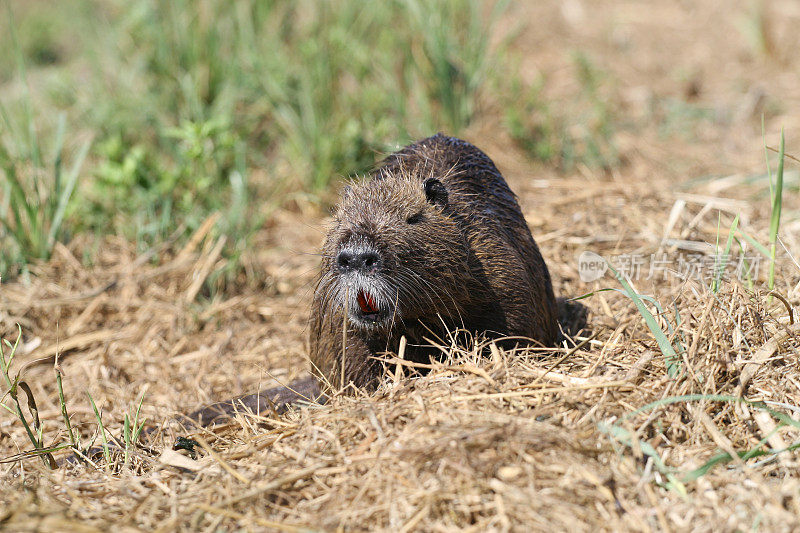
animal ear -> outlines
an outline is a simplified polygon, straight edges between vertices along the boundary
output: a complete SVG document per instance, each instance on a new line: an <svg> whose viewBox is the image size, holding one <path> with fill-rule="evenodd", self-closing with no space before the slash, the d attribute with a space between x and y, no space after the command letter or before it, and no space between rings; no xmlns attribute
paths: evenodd
<svg viewBox="0 0 800 533"><path fill-rule="evenodd" d="M437 206L444 207L448 205L448 191L442 182L435 178L428 178L424 180L423 185L425 192L427 201Z"/></svg>

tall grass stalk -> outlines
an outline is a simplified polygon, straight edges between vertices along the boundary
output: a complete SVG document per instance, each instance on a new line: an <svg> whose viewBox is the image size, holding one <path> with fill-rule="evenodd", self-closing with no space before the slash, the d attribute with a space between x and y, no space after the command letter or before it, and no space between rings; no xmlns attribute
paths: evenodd
<svg viewBox="0 0 800 533"><path fill-rule="evenodd" d="M772 206L769 234L770 254L770 259L768 285L769 290L774 290L775 266L776 252L782 205L783 184L784 172L785 138L783 129L781 129L781 133L775 186L773 191L772 182L772 177L770 171L770 187Z"/></svg>
<svg viewBox="0 0 800 533"><path fill-rule="evenodd" d="M56 382L59 396L59 403L62 416L70 441L70 445L75 449L79 448L80 444L71 423L63 390L62 377L62 371L58 359L58 355L57 353L54 365L54 369L56 378Z"/></svg>
<svg viewBox="0 0 800 533"><path fill-rule="evenodd" d="M90 145L88 141L80 147L71 167L65 171L63 157L66 118L63 113L59 115L51 170L46 169L35 123L34 109L27 82L27 72L10 3L6 2L7 19L19 78L22 88L21 108L23 112L24 128L17 128L6 108L0 100L0 193L4 196L0 201L0 273L14 261L48 258L60 233L65 214L77 182L79 172ZM9 239L17 248L10 252Z"/></svg>
<svg viewBox="0 0 800 533"><path fill-rule="evenodd" d="M405 0L406 10L416 32L421 38L421 50L412 43L407 49L410 56L409 64L418 66L419 70L417 83L421 84L428 102L436 104L441 111L441 125L453 132L458 132L468 125L475 112L477 92L485 81L491 58L489 51L489 32L508 4L508 0L494 2L488 15L484 14L486 3L476 0Z"/></svg>
<svg viewBox="0 0 800 533"><path fill-rule="evenodd" d="M22 424L34 448L34 454L39 455L45 466L52 469L56 467L55 462L49 451L43 444L42 434L43 430L38 414L38 409L30 387L22 380L20 374L11 379L10 368L18 348L22 335L21 327L18 326L18 337L13 345L6 339L0 339L0 371L8 389L0 399L0 405L14 415ZM32 419L32 428L23 412L18 395L20 389L24 392L27 398L27 407ZM6 396L10 397L13 403L13 408L3 403ZM10 350L7 356L3 344Z"/></svg>
<svg viewBox="0 0 800 533"><path fill-rule="evenodd" d="M103 454L107 465L111 464L110 450L106 433L106 430L102 421L102 417L90 393L87 390L86 394L90 402L98 424L98 431L101 436Z"/></svg>
<svg viewBox="0 0 800 533"><path fill-rule="evenodd" d="M144 390L141 395L132 419L127 412L124 416L123 425L124 455L124 466L128 466L131 452L135 447L145 423L146 419L140 420L141 407L142 407L145 394Z"/></svg>
<svg viewBox="0 0 800 533"><path fill-rule="evenodd" d="M712 292L717 294L721 285L722 277L729 261L731 248L738 225L739 220L739 216L737 213L729 230L727 239L724 251L722 255L718 256L716 264L715 263L716 270L714 279L712 283Z"/></svg>
<svg viewBox="0 0 800 533"><path fill-rule="evenodd" d="M55 143L55 152L52 167L52 180L44 180L47 170L37 165L36 158L25 159L14 155L0 142L0 170L2 174L4 194L8 195L8 202L4 212L0 213L0 240L4 237L13 241L21 258L25 260L38 259L47 260L61 232L64 217L77 183L81 167L90 147L90 140L83 143L69 168L65 170L63 160L65 117L60 115ZM0 254L7 255L7 251Z"/></svg>

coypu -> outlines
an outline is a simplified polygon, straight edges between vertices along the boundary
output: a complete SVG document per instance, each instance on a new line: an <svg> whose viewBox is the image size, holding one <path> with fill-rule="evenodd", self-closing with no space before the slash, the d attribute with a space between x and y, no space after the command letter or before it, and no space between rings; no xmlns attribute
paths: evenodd
<svg viewBox="0 0 800 533"><path fill-rule="evenodd" d="M319 399L319 383L374 388L380 380L383 366L374 356L396 349L402 335L407 339L406 360L426 363L441 352L424 339L445 339L454 329L485 335L507 346L524 342L553 347L559 337L559 312L575 315L576 305L555 299L548 270L512 192L489 156L468 142L438 134L391 153L369 175L364 182L345 186L323 248L321 268L312 304L310 324L310 358L313 377L257 394L221 402L189 416L204 425L220 415L229 416L238 405L257 412L271 405L279 410L302 398ZM577 321L570 330L580 329L580 317ZM346 338L347 350L341 350Z"/></svg>
<svg viewBox="0 0 800 533"><path fill-rule="evenodd" d="M407 336L406 359L423 363L439 353L424 338L446 339L449 331L460 329L496 337L524 337L545 346L554 344L558 335L557 308L548 269L532 237L516 198L493 163L483 152L468 142L439 134L413 144L387 157L371 174L369 180L345 188L323 248L322 270L312 306L310 334L310 358L315 373L336 385L351 383L359 387L371 387L380 379L382 364L370 356L396 349L401 335ZM343 336L347 339L347 350L342 351ZM346 313L348 328L342 335Z"/></svg>

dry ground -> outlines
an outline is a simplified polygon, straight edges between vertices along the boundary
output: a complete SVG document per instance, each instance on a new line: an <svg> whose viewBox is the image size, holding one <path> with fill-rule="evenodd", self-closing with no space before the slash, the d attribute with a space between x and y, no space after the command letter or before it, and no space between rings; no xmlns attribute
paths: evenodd
<svg viewBox="0 0 800 533"><path fill-rule="evenodd" d="M144 391L143 415L162 429L147 439L129 471L79 466L48 472L34 459L0 465L0 529L31 531L128 529L148 531L240 529L245 530L568 530L786 531L800 528L800 483L794 451L720 464L695 480L684 475L722 451L748 451L768 437L767 448L779 449L800 440L800 432L788 426L772 431L779 418L751 405L716 400L709 395L739 395L743 379L745 398L766 401L776 411L800 420L800 374L796 354L800 341L783 302L766 297L767 260L761 262L753 293L734 275L714 297L707 280L681 279L676 272L633 280L638 292L654 296L666 312L661 324L678 324L673 340L685 347L678 377L668 377L663 356L631 300L619 292L597 292L587 300L594 338L575 351L564 347L549 354L496 352L486 360L469 350L450 349L448 364L419 379L391 380L373 396L337 398L329 405L262 420L243 418L233 426L199 435L214 452L193 461L166 453L180 430L165 424L172 416L208 402L290 381L305 372L305 324L324 221L317 208L298 199L257 236L240 282L209 304L197 304L198 282L220 263L214 230L182 246L167 243L142 257L128 243L110 238L83 263L87 245L79 239L58 249L52 262L36 266L31 280L0 285L0 334L13 339L17 322L25 335L18 360L37 400L48 441L63 440L52 358L60 350L66 398L74 423L88 441L97 427L85 391L92 393L113 435ZM529 19L514 45L525 77L545 76L544 94L557 106L581 91L569 51L582 49L605 75L603 95L622 123L613 136L623 164L609 172L580 167L566 176L528 162L497 129L491 101L466 137L490 154L513 187L553 273L557 293L573 296L620 285L609 275L588 284L579 280L576 257L585 249L605 255L666 253L673 271L701 244L724 241L735 213L742 228L766 245L770 210L760 126L763 112L769 144L775 145L781 125L786 128L787 152L800 152L800 122L797 47L800 6L793 2L769 2L765 22L760 27L749 2L572 1L512 5L505 26L509 31ZM796 164L788 162L776 290L792 307L800 304L800 268L786 252L800 253ZM30 447L18 422L5 412L0 417L0 458ZM651 402L688 394L703 395L634 413ZM746 36L762 27L761 50Z"/></svg>

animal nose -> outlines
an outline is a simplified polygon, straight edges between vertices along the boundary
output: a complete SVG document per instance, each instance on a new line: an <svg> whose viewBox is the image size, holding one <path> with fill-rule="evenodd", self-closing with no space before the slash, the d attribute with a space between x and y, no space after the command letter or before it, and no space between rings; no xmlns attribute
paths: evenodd
<svg viewBox="0 0 800 533"><path fill-rule="evenodd" d="M339 270L344 273L349 272L354 272L359 271L363 273L375 272L380 267L381 261L380 255L373 250L358 250L346 249L339 252L336 259Z"/></svg>

